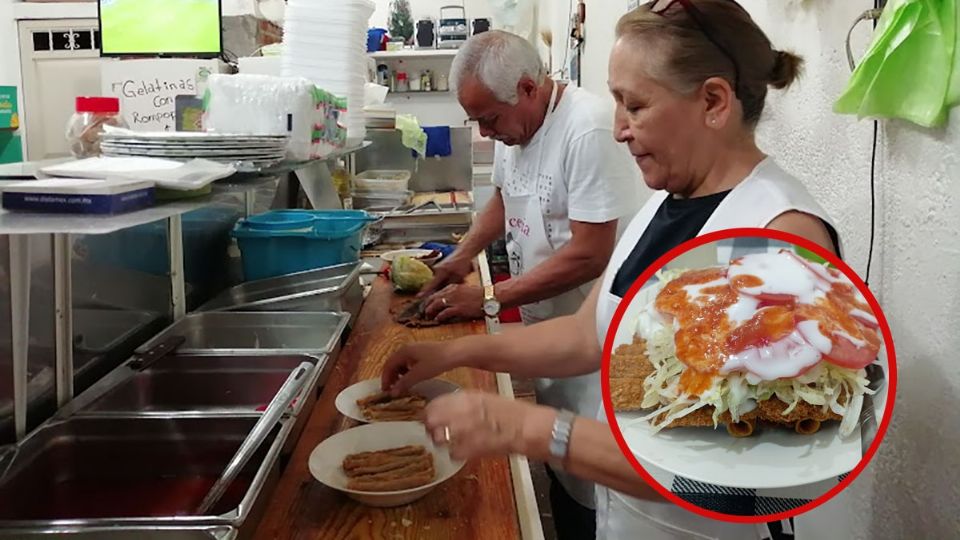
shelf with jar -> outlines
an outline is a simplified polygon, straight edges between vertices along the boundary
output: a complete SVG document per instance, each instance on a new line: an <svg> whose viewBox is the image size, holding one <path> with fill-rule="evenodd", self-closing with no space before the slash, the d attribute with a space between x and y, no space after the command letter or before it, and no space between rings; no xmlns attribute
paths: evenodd
<svg viewBox="0 0 960 540"><path fill-rule="evenodd" d="M448 72L428 69L418 69L414 68L409 70L405 66L392 69L384 63L378 66L377 76L379 84L389 87L391 94L405 95L424 94L437 94L449 92Z"/></svg>

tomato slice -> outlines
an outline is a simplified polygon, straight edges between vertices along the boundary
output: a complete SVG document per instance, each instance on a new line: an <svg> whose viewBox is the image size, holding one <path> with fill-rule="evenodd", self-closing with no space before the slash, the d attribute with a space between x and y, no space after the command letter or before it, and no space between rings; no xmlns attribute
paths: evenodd
<svg viewBox="0 0 960 540"><path fill-rule="evenodd" d="M872 330L879 329L879 323L873 315L869 313L860 313L854 312L850 315L859 322L868 328Z"/></svg>
<svg viewBox="0 0 960 540"><path fill-rule="evenodd" d="M876 331L862 324L856 319L841 311L823 306L802 305L797 308L797 322L805 320L816 321L820 337L808 335L802 331L805 339L815 346L826 337L830 343L829 350L820 347L825 360L835 365L851 369L860 369L873 362L879 352L881 341Z"/></svg>
<svg viewBox="0 0 960 540"><path fill-rule="evenodd" d="M772 293L761 293L753 296L759 300L758 308L777 306L791 306L795 304L797 300L796 296L788 294Z"/></svg>
<svg viewBox="0 0 960 540"><path fill-rule="evenodd" d="M844 336L839 336L833 335L831 338L833 345L831 352L824 356L825 360L835 365L855 370L863 368L870 364L876 359L879 352L879 344L875 344L870 340L866 340L865 344L854 343Z"/></svg>
<svg viewBox="0 0 960 540"><path fill-rule="evenodd" d="M783 293L778 293L756 292L752 290L763 285L763 280L759 277L747 274L741 274L731 279L730 286L740 294L750 297L755 298L761 302L759 307L772 306L791 305L795 303L798 298L794 295Z"/></svg>
<svg viewBox="0 0 960 540"><path fill-rule="evenodd" d="M801 264L814 275L819 289L826 291L830 289L832 284L841 280L843 275L837 271L804 258L791 251L783 249L780 253L786 254Z"/></svg>

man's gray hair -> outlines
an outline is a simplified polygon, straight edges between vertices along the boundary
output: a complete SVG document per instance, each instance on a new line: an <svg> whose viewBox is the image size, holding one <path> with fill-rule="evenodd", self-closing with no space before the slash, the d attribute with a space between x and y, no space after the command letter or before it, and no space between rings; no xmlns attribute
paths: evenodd
<svg viewBox="0 0 960 540"><path fill-rule="evenodd" d="M497 30L493 30L473 36L462 45L451 66L450 82L453 92L458 92L459 85L469 76L474 76L502 102L514 105L518 102L517 85L524 76L531 78L538 85L543 83L547 74L544 64L535 47L527 40L514 34Z"/></svg>

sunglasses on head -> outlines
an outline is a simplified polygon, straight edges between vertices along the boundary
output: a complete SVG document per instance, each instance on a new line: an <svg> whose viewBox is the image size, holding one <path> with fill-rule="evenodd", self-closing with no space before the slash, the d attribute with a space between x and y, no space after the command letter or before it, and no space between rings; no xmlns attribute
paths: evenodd
<svg viewBox="0 0 960 540"><path fill-rule="evenodd" d="M706 38L724 55L731 61L734 69L734 88L737 95L742 97L740 85L740 69L736 57L732 54L728 48L723 46L720 40L716 39L716 32L713 31L708 19L694 4L691 0L657 0L651 4L650 11L655 14L660 15L665 17L668 10L675 4L679 4L686 12L695 23ZM743 9L736 1L730 0L731 3Z"/></svg>

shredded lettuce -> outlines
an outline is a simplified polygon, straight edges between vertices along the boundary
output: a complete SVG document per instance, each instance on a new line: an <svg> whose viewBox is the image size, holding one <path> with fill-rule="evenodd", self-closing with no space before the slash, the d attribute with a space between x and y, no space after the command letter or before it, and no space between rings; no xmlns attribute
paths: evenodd
<svg viewBox="0 0 960 540"><path fill-rule="evenodd" d="M647 341L647 355L656 370L644 380L644 399L641 406L645 409L655 408L639 420L650 422L656 432L675 420L706 406L714 407L713 420L716 428L721 414L728 411L735 422L744 414L754 409L757 401L765 401L775 396L789 405L783 414L791 413L801 401L830 410L843 417L841 424L841 436L850 435L859 419L864 394L873 394L864 369L852 370L823 361L804 374L795 378L763 381L750 376L736 373L723 377L716 377L711 387L697 397L679 391L680 377L686 366L676 358L673 328L661 325L651 332L649 326L640 332Z"/></svg>

